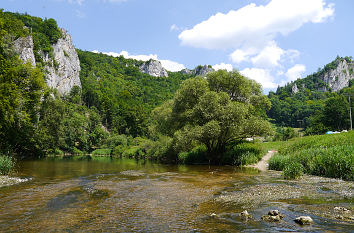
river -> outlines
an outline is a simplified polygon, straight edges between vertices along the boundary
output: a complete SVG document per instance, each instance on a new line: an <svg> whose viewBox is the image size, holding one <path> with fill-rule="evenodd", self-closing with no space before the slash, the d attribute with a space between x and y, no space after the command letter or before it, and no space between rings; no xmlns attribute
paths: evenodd
<svg viewBox="0 0 354 233"><path fill-rule="evenodd" d="M0 232L242 232L352 232L354 228L352 213L348 211L353 210L353 182L307 176L298 181L284 181L279 172L259 172L253 168L242 169L229 166L216 167L212 166L189 166L165 165L128 159L92 158L53 158L19 161L16 175L30 180L19 184L0 188ZM274 223L261 221L261 216L273 209L278 209L284 216L281 222ZM305 215L313 217L314 225L300 226L294 222L294 217ZM239 217L239 213L246 209L254 218L246 221ZM334 208L343 207L348 210L345 215Z"/></svg>

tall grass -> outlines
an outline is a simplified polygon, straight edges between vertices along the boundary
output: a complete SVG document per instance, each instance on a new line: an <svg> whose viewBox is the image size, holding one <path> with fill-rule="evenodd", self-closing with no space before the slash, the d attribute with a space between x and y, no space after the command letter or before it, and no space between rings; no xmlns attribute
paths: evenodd
<svg viewBox="0 0 354 233"><path fill-rule="evenodd" d="M241 143L230 148L223 154L221 162L222 164L226 164L238 166L243 165L247 165L251 164L256 163L266 154L267 150L259 143Z"/></svg>
<svg viewBox="0 0 354 233"><path fill-rule="evenodd" d="M312 136L300 138L289 142L279 149L279 153L271 158L269 165L270 169L277 170L285 170L292 163L296 163L300 164L304 173L321 176L335 178L340 178L346 180L354 180L354 131L350 131L352 132L330 135Z"/></svg>
<svg viewBox="0 0 354 233"><path fill-rule="evenodd" d="M0 175L8 175L13 169L15 165L15 163L14 159L8 156L2 155L0 155Z"/></svg>

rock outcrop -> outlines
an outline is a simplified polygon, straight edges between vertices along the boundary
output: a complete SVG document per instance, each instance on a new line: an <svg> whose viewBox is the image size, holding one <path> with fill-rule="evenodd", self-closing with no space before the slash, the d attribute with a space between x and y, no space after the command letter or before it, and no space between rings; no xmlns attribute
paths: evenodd
<svg viewBox="0 0 354 233"><path fill-rule="evenodd" d="M19 57L24 63L29 62L34 66L36 65L35 60L35 58L33 50L34 45L32 36L29 36L25 37L20 37L12 43L15 52L19 54Z"/></svg>
<svg viewBox="0 0 354 233"><path fill-rule="evenodd" d="M160 61L158 61L150 59L149 61L143 63L139 68L140 72L148 74L155 77L168 77L168 73L167 73L166 69L163 68Z"/></svg>
<svg viewBox="0 0 354 233"><path fill-rule="evenodd" d="M213 68L207 65L203 65L205 66L199 66L192 70L188 69L184 69L181 71L180 72L185 75L201 76L204 77L209 73L215 71Z"/></svg>
<svg viewBox="0 0 354 233"><path fill-rule="evenodd" d="M324 74L322 78L323 81L328 84L329 88L333 89L332 90L332 91L337 92L344 88L349 86L349 81L354 78L354 63L348 63L345 59L341 59L338 63L337 67Z"/></svg>
<svg viewBox="0 0 354 233"><path fill-rule="evenodd" d="M80 76L79 78L80 68L80 62L74 46L72 40L71 36L63 29L61 29L62 33L62 37L56 42L58 43L52 45L53 49L53 57L50 57L48 53L41 52L41 55L44 62L46 64L44 68L46 76L46 82L49 87L56 88L61 95L68 94L73 86L77 86L81 87ZM33 48L34 47L32 35L26 37L21 37L13 42L13 48L15 52L19 54L19 58L25 62L30 62L34 67L36 64Z"/></svg>
<svg viewBox="0 0 354 233"><path fill-rule="evenodd" d="M48 54L43 54L43 58L44 62L47 62L52 65L45 66L47 73L47 84L49 87L56 88L60 94L68 94L73 86L77 86L81 87L80 77L79 76L81 68L80 67L80 62L74 46L72 40L71 36L62 28L62 38L59 39L56 44L52 45L53 49L53 53L55 62L50 58Z"/></svg>

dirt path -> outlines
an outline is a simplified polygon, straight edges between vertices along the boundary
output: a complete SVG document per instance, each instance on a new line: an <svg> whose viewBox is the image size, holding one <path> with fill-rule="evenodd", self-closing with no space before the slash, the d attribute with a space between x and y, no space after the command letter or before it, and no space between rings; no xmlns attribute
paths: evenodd
<svg viewBox="0 0 354 233"><path fill-rule="evenodd" d="M268 169L268 163L269 159L278 151L273 150L272 151L268 151L268 152L257 164L249 165L246 167L251 167L256 168L261 171L267 171Z"/></svg>

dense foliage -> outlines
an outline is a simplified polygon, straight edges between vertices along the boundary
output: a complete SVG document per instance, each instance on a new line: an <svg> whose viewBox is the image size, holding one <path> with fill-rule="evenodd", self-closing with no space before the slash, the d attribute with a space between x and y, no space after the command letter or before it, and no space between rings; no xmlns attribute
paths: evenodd
<svg viewBox="0 0 354 233"><path fill-rule="evenodd" d="M182 81L188 77L179 73L169 73L169 77L154 77L140 72L137 66L139 61L131 59L126 59L122 57L114 57L102 54L91 53L78 50L82 70L80 76L82 84L82 94L83 100L88 107L94 106L99 112L103 119L104 125L114 133L131 135L135 137L147 134L148 116L152 109L168 99L172 98L173 94L177 89Z"/></svg>
<svg viewBox="0 0 354 233"><path fill-rule="evenodd" d="M153 124L151 128L153 135L161 135L170 138L170 148L166 152L170 153L170 159L178 160L178 153L193 151L193 148L203 146L197 150L205 152L204 158L210 163L221 163L223 154L228 146L232 145L247 137L252 137L258 135L264 135L270 133L272 130L271 126L265 118L265 110L271 106L266 96L262 95L261 88L259 84L240 75L237 71L229 72L220 69L220 71L209 73L206 79L202 78L189 79L184 81L172 100L168 101L153 111ZM185 160L185 154L181 154L179 158Z"/></svg>
<svg viewBox="0 0 354 233"><path fill-rule="evenodd" d="M354 94L354 89L351 87L343 89L338 93L332 92L326 83L321 80L325 73L336 68L340 61L346 60L349 63L353 63L351 57L344 57L346 58L337 57L334 61L326 65L323 69L319 69L316 73L310 75L303 79L299 79L294 82L289 83L283 87L278 87L276 92L270 92L268 96L272 103L272 108L267 112L272 121L279 126L307 128L307 134L318 134L326 132L328 130L336 131L337 130L349 129L349 114L348 110L349 105L346 97L343 96L343 93L349 93ZM297 92L293 90L295 85L299 88Z"/></svg>
<svg viewBox="0 0 354 233"><path fill-rule="evenodd" d="M349 131L351 132L329 135L311 136L298 139L289 142L279 150L279 154L272 157L269 164L270 169L279 170L283 170L285 174L288 178L295 178L303 172L309 174L328 177L345 179L346 180L354 180L354 131Z"/></svg>
<svg viewBox="0 0 354 233"><path fill-rule="evenodd" d="M1 12L1 17L4 23L4 28L8 33L9 37L13 37L12 40L16 39L21 36L22 37L30 35L32 36L34 45L34 53L37 65L44 66L41 52L42 53L48 53L49 57L53 57L53 49L51 45L57 42L62 35L56 21L52 18L48 19L42 19L38 17L31 16L27 14L14 13L10 12Z"/></svg>

